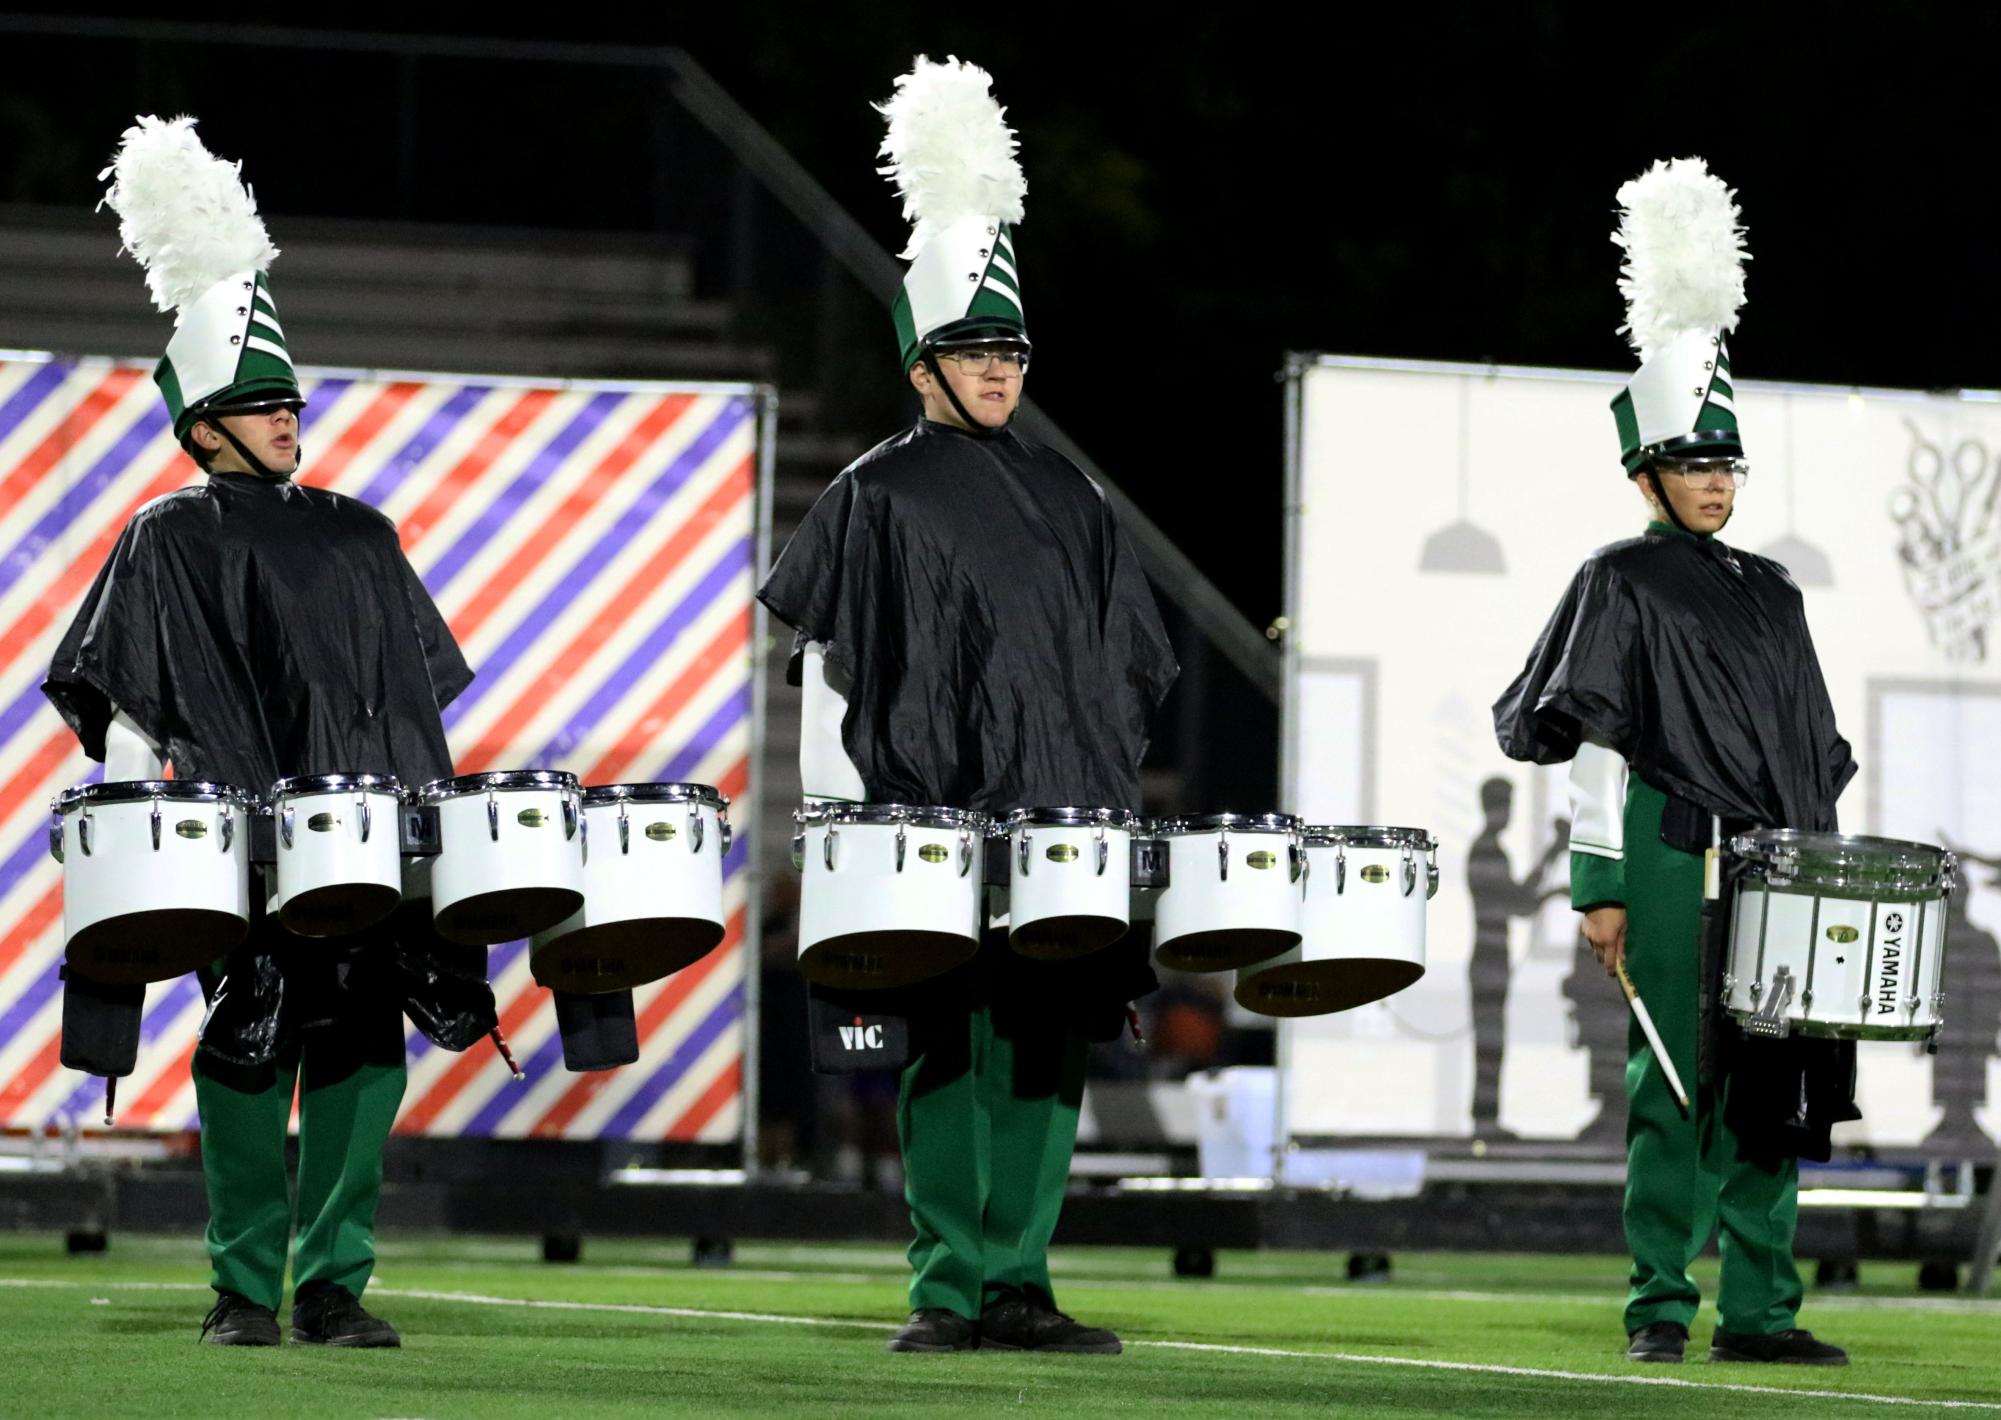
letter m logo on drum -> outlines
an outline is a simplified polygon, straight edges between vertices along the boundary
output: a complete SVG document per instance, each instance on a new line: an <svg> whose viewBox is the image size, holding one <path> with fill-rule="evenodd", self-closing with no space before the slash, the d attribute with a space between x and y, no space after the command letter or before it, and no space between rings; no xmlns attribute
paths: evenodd
<svg viewBox="0 0 2001 1420"><path fill-rule="evenodd" d="M532 768L570 770L588 784L694 780L732 796L738 845L754 836L750 786L758 403L749 386L482 381L472 378L378 380L300 369L308 459L299 481L357 497L396 520L407 553L478 675L445 715L457 773ZM61 867L41 849L51 797L102 774L34 688L83 594L136 508L193 480L144 365L101 359L0 360L0 472L20 485L0 514L0 534L16 553L0 569L9 641L0 662L21 692L0 731L0 754L22 768L0 813L0 938L15 955L0 985L0 1124L21 1130L89 1117L103 1084L60 1068ZM565 1077L549 995L530 980L525 942L493 947L488 960L502 1024L532 1082L523 1090L485 1047L454 1055L408 1033L410 1076L399 1131L444 1136L602 1138L732 1144L742 1133L747 849L741 845L724 859L726 938L705 958L636 994L640 1061L606 1075ZM171 1131L197 1125L189 1063L204 1001L193 975L148 990L137 1070L120 1085L120 1125Z"/></svg>

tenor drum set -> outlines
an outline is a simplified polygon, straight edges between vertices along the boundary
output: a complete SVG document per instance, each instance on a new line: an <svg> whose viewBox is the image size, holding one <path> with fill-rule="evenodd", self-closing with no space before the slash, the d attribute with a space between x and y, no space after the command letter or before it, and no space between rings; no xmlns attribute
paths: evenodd
<svg viewBox="0 0 2001 1420"><path fill-rule="evenodd" d="M1148 820L1122 809L1057 806L1026 808L998 817L938 805L820 803L797 812L792 859L802 875L799 963L806 979L836 989L901 987L950 971L975 955L983 928L1004 913L1012 950L1042 960L1082 959L1140 931L1151 931L1155 960L1177 970L1236 973L1235 999L1250 1010L1278 1017L1328 1014L1376 1001L1416 982L1425 972L1425 905L1437 889L1436 840L1422 829L1307 825L1290 816L1225 814Z"/></svg>
<svg viewBox="0 0 2001 1420"><path fill-rule="evenodd" d="M531 974L546 987L580 994L617 991L661 979L703 957L725 937L722 860L731 846L727 798L712 786L686 783L582 786L571 773L534 770L468 774L407 790L388 775L332 774L282 779L262 797L219 783L153 780L83 785L65 791L51 804L50 851L63 866L65 959L83 977L121 986L171 979L221 958L249 934L254 891L289 932L306 940L342 937L378 926L408 899L428 899L436 933L452 942L480 946L529 937Z"/></svg>

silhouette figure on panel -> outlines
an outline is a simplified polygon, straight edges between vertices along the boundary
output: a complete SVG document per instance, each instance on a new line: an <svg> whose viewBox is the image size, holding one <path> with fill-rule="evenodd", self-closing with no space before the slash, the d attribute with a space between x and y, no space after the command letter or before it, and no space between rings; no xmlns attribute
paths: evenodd
<svg viewBox="0 0 2001 1420"><path fill-rule="evenodd" d="M2001 860L1950 845L1941 832L1940 840L1960 855L1961 885L1947 898L1945 928L1946 950L1942 966L1943 1022L1933 1063L1932 1102L1945 1113L1923 1143L1928 1149L1969 1148L1982 1155L1991 1151L1992 1141L1981 1128L1974 1113L1987 1102L1987 1068L2001 1025L2001 947L1994 935L1971 922L1967 910L1975 865L1987 869L1985 888L2001 888Z"/></svg>
<svg viewBox="0 0 2001 1420"><path fill-rule="evenodd" d="M1511 821L1514 790L1511 780L1496 776L1481 783L1480 800L1485 827L1467 851L1467 885L1473 903L1474 935L1469 971L1475 1068L1472 1114L1475 1138L1508 1137L1498 1124L1500 1071L1505 1045L1505 1009L1510 976L1509 925L1512 919L1532 916L1545 899L1567 893L1567 887L1538 888L1554 862L1568 851L1568 823L1559 819L1557 834L1522 881L1516 882L1501 837Z"/></svg>

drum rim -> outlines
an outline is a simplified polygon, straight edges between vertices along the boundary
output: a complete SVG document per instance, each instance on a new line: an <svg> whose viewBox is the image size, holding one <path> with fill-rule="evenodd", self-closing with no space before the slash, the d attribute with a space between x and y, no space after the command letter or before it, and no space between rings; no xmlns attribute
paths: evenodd
<svg viewBox="0 0 2001 1420"><path fill-rule="evenodd" d="M946 829L985 829L993 823L993 816L984 812L947 806L931 806L870 802L830 801L825 803L806 805L795 811L795 822L801 827L846 823L874 825L906 824L910 826Z"/></svg>
<svg viewBox="0 0 2001 1420"><path fill-rule="evenodd" d="M700 783L673 781L586 786L582 797L586 806L605 805L623 802L696 802L721 810L727 808L732 801L715 786Z"/></svg>
<svg viewBox="0 0 2001 1420"><path fill-rule="evenodd" d="M1353 846L1367 848L1397 848L1408 847L1428 852L1438 848L1438 840L1426 829L1403 826L1375 825L1307 825L1302 830L1307 847Z"/></svg>
<svg viewBox="0 0 2001 1420"><path fill-rule="evenodd" d="M576 775L562 771L535 770L491 771L452 777L429 782L416 791L416 799L429 804L483 792L511 790L577 790L581 787Z"/></svg>
<svg viewBox="0 0 2001 1420"><path fill-rule="evenodd" d="M1016 809L994 819L996 828L1010 832L1018 826L1075 827L1104 827L1136 832L1143 821L1138 814L1130 810L1111 808L1090 808L1070 806L1039 806Z"/></svg>
<svg viewBox="0 0 2001 1420"><path fill-rule="evenodd" d="M1851 835L1788 829L1760 829L1734 835L1728 845L1730 853L1759 869L1778 866L1771 850L1791 846L1829 854L1852 852L1858 857L1928 857L1931 865L1914 864L1912 872L1888 882L1880 878L1861 880L1841 872L1825 873L1803 865L1787 875L1790 881L1828 888L1897 887L1924 889L1957 883L1958 856L1942 846L1870 835Z"/></svg>
<svg viewBox="0 0 2001 1420"><path fill-rule="evenodd" d="M352 791L358 789L391 794L400 799L404 797L404 789L399 779L392 775L368 773L332 774L291 776L277 780L272 786L267 797L272 801L289 796Z"/></svg>
<svg viewBox="0 0 2001 1420"><path fill-rule="evenodd" d="M1162 836L1175 836L1231 830L1250 832L1299 834L1305 826L1298 816L1279 814L1246 815L1231 813L1213 814L1171 817L1154 821L1154 832Z"/></svg>
<svg viewBox="0 0 2001 1420"><path fill-rule="evenodd" d="M257 804L256 795L221 781L141 780L137 781L114 781L72 786L57 795L51 806L60 814L80 805L142 802L153 799L227 803L247 808Z"/></svg>

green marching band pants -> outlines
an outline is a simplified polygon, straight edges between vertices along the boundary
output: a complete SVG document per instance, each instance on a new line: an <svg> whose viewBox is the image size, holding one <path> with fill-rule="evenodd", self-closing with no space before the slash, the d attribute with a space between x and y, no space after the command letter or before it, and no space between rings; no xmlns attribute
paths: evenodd
<svg viewBox="0 0 2001 1420"><path fill-rule="evenodd" d="M1625 806L1625 863L1585 854L1573 854L1573 904L1622 901L1629 911L1626 964L1682 1079L1694 1094L1691 1113L1684 1117L1653 1051L1636 1021L1629 1022L1626 1088L1629 1102L1627 1182L1622 1217L1633 1262L1625 1318L1628 1334L1657 1321L1691 1325L1701 1299L1688 1268L1718 1229L1722 1271L1717 1307L1718 1324L1733 1332L1763 1336L1792 1329L1803 1294L1792 1250L1797 1216L1798 1164L1789 1158L1774 1172L1739 1157L1738 1141L1724 1121L1724 1095L1696 1087L1700 918L1704 892L1704 859L1660 840L1665 794L1631 775Z"/></svg>
<svg viewBox="0 0 2001 1420"><path fill-rule="evenodd" d="M295 1287L316 1281L335 1284L360 1297L374 1267L374 1220L381 1189L383 1148L404 1093L406 1074L399 1047L395 1064L374 1063L329 1029L301 1031L302 1046L272 1065L245 1069L195 1054L194 1074L201 1126L201 1150L210 1217L205 1239L212 1263L212 1286L277 1310L296 1218ZM286 1148L295 1084L299 1087L299 1156L296 1204L288 1188Z"/></svg>
<svg viewBox="0 0 2001 1420"><path fill-rule="evenodd" d="M944 1308L974 1320L1002 1287L1016 1287L1054 1306L1046 1252L1061 1213L1080 1115L1087 1045L1045 1001L1039 1011L1025 1000L1017 1009L996 986L1005 976L1005 933L988 933L986 948L967 972L966 990L912 1017L912 1058L902 1074L897 1119L915 1239L911 1247L910 1308Z"/></svg>

